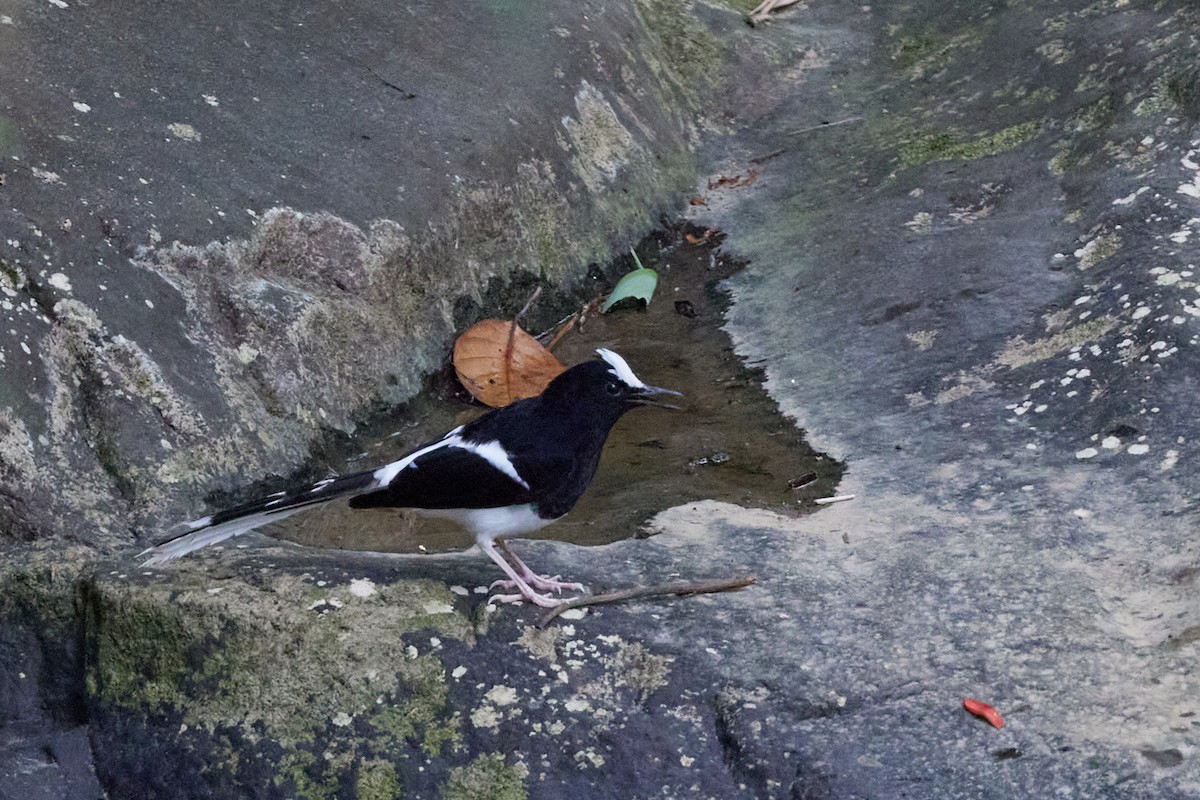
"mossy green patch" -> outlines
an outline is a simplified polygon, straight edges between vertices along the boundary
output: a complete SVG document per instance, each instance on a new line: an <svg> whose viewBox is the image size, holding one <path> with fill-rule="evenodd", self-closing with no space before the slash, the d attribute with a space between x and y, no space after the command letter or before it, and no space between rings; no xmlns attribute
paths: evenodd
<svg viewBox="0 0 1200 800"><path fill-rule="evenodd" d="M1168 59L1158 75L1152 80L1150 94L1139 102L1135 109L1135 114L1142 116L1180 114L1192 121L1200 119L1200 65L1195 54L1182 54Z"/></svg>
<svg viewBox="0 0 1200 800"><path fill-rule="evenodd" d="M453 769L441 792L441 800L524 800L527 796L525 781L528 771L523 764L508 764L502 754L484 754L464 766Z"/></svg>
<svg viewBox="0 0 1200 800"><path fill-rule="evenodd" d="M429 757L440 756L444 745L461 742L460 717L456 714L446 716L448 688L442 663L433 655L426 655L398 664L399 671L408 690L406 698L390 704L385 703L367 719L372 728L396 741L410 741L418 744Z"/></svg>
<svg viewBox="0 0 1200 800"><path fill-rule="evenodd" d="M1107 231L1096 236L1076 252L1078 270L1086 270L1091 268L1115 254L1120 250L1123 243L1121 236L1115 231Z"/></svg>
<svg viewBox="0 0 1200 800"><path fill-rule="evenodd" d="M0 574L0 617L20 620L24 623L53 626L73 624L74 619L74 593L73 574L67 570L62 570L62 574L52 568L40 569L35 567L10 570Z"/></svg>
<svg viewBox="0 0 1200 800"><path fill-rule="evenodd" d="M1115 105L1111 96L1106 95L1085 107L1069 119L1064 126L1069 133L1082 133L1095 131L1109 126L1113 121L1115 114Z"/></svg>
<svg viewBox="0 0 1200 800"><path fill-rule="evenodd" d="M962 33L951 35L926 29L898 29L893 32L893 40L888 52L893 66L902 71L911 80L919 80L940 72L950 66L962 55L976 52L982 40L980 31L972 29Z"/></svg>
<svg viewBox="0 0 1200 800"><path fill-rule="evenodd" d="M339 781L336 773L328 769L326 764L313 754L305 750L292 750L284 755L280 762L275 780L276 785L288 789L291 795L300 800L333 800L337 795Z"/></svg>
<svg viewBox="0 0 1200 800"><path fill-rule="evenodd" d="M181 571L169 583L131 584L114 579L94 583L86 594L88 654L87 687L94 699L113 713L164 715L211 739L216 752L235 752L232 742L259 743L276 755L275 780L297 796L317 800L333 797L364 774L372 787L388 784L381 766L353 778L354 766L364 758L411 758L414 745L432 758L461 738L459 716L448 708L446 678L436 652L418 653L401 638L412 631L431 630L441 639L471 640L471 622L455 610L453 596L445 586L424 580L371 585L372 593L350 592L348 584L319 586L307 576L260 577L258 586L238 580L217 580Z"/></svg>
<svg viewBox="0 0 1200 800"><path fill-rule="evenodd" d="M1193 56L1192 58L1177 64L1166 72L1161 78L1163 93L1184 115L1193 120L1200 119L1200 65Z"/></svg>
<svg viewBox="0 0 1200 800"><path fill-rule="evenodd" d="M395 800L403 796L403 785L394 767L391 763L378 759L368 759L360 764L356 787L357 800Z"/></svg>
<svg viewBox="0 0 1200 800"><path fill-rule="evenodd" d="M969 139L956 132L931 132L903 140L900 144L900 157L902 169L942 160L973 160L1009 151L1033 139L1040 132L1041 122L1032 120L1011 126L990 134L983 134Z"/></svg>
<svg viewBox="0 0 1200 800"><path fill-rule="evenodd" d="M1063 139L1055 144L1056 154L1052 156L1047 165L1049 170L1053 175L1062 176L1070 169L1087 164L1094 156L1094 152L1081 148L1075 147L1071 141Z"/></svg>
<svg viewBox="0 0 1200 800"><path fill-rule="evenodd" d="M662 43L662 55L667 65L684 85L700 82L707 83L715 80L728 56L728 46L701 22L689 3L680 3L669 0L636 0L635 4L640 17L650 33Z"/></svg>
<svg viewBox="0 0 1200 800"><path fill-rule="evenodd" d="M93 605L88 627L92 658L86 678L88 692L103 702L135 707L148 713L180 702L180 688L190 677L193 667L190 663L196 644L208 638L197 634L198 620L185 620L176 608L131 602L123 598L102 607Z"/></svg>

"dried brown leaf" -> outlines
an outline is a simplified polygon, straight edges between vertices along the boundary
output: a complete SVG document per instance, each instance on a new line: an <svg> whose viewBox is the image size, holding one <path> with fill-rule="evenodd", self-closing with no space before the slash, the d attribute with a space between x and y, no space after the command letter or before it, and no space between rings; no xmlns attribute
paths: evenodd
<svg viewBox="0 0 1200 800"><path fill-rule="evenodd" d="M454 346L453 361L458 379L471 395L486 405L497 407L540 394L554 377L565 370L565 366L529 334L513 321L490 319L476 324L460 335Z"/></svg>

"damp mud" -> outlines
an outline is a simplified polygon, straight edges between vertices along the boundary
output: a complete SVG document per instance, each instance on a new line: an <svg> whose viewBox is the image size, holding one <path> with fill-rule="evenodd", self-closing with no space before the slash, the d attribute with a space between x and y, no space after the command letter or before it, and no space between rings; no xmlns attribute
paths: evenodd
<svg viewBox="0 0 1200 800"><path fill-rule="evenodd" d="M596 479L577 506L564 518L543 530L538 537L594 546L648 534L643 523L665 509L690 501L715 500L796 515L815 508L814 499L832 494L844 468L840 462L813 450L764 390L762 371L738 358L723 327L728 298L721 283L742 267L719 249L720 233L679 225L649 237L636 248L643 264L659 272L659 284L651 303L597 314L595 300L634 264L630 256L619 260L586 290L569 295L546 290L524 324L535 334L548 329L567 312L591 305L581 321L553 349L567 366L590 358L597 347L608 347L622 354L644 381L684 392L680 410L638 409L626 415L611 433ZM302 514L264 529L271 536L307 546L360 551L434 553L470 548L473 539L455 524L402 510L351 511L343 501ZM364 435L326 455L311 473L315 477L372 469L394 460L487 410L458 386L448 365L423 395L395 412L363 425ZM524 303L530 282L519 282L475 311L477 316L512 316Z"/></svg>

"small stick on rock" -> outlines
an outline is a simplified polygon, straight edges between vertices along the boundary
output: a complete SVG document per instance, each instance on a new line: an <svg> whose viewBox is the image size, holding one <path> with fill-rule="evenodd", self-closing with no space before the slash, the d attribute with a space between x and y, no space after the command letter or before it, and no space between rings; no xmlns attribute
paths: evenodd
<svg viewBox="0 0 1200 800"><path fill-rule="evenodd" d="M514 319L514 324L520 320L523 319L542 292L542 288L539 284L522 309L517 314Z"/></svg>
<svg viewBox="0 0 1200 800"><path fill-rule="evenodd" d="M511 370L513 361L513 356L514 338L520 322L528 312L541 293L542 287L538 286L524 306L516 315L512 321L506 346L504 365L507 379Z"/></svg>
<svg viewBox="0 0 1200 800"><path fill-rule="evenodd" d="M810 132L827 128L855 123L863 120L862 116L856 116L830 122L824 122L797 130L786 132L785 135L799 135Z"/></svg>
<svg viewBox="0 0 1200 800"><path fill-rule="evenodd" d="M563 320L559 324L559 329L553 337L544 347L548 350L552 350L571 329L578 319L583 311L578 311Z"/></svg>
<svg viewBox="0 0 1200 800"><path fill-rule="evenodd" d="M538 622L538 627L543 628L565 611L574 608L618 602L626 600L652 596L688 596L738 590L754 584L757 580L755 576L743 576L727 579L700 581L645 587L635 587L604 594L576 598L553 608Z"/></svg>

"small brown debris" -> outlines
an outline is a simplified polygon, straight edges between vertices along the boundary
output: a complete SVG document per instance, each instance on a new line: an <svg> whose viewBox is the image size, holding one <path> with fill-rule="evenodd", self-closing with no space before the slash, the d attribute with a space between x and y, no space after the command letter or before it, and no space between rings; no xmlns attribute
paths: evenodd
<svg viewBox="0 0 1200 800"><path fill-rule="evenodd" d="M680 300L675 301L674 306L676 313L689 318L694 318L698 316L698 314L692 302L687 300Z"/></svg>
<svg viewBox="0 0 1200 800"><path fill-rule="evenodd" d="M708 242L716 234L720 234L720 228L711 227L705 229L702 235L698 236L688 232L684 237L686 242L692 245L700 245Z"/></svg>
<svg viewBox="0 0 1200 800"><path fill-rule="evenodd" d="M752 169L744 177L740 174L731 177L723 175L718 176L715 180L709 180L706 187L711 190L723 187L735 188L752 185L757 179L759 174L756 170Z"/></svg>
<svg viewBox="0 0 1200 800"><path fill-rule="evenodd" d="M789 488L796 490L800 489L816 481L818 477L816 473L810 472L792 479L788 481Z"/></svg>

